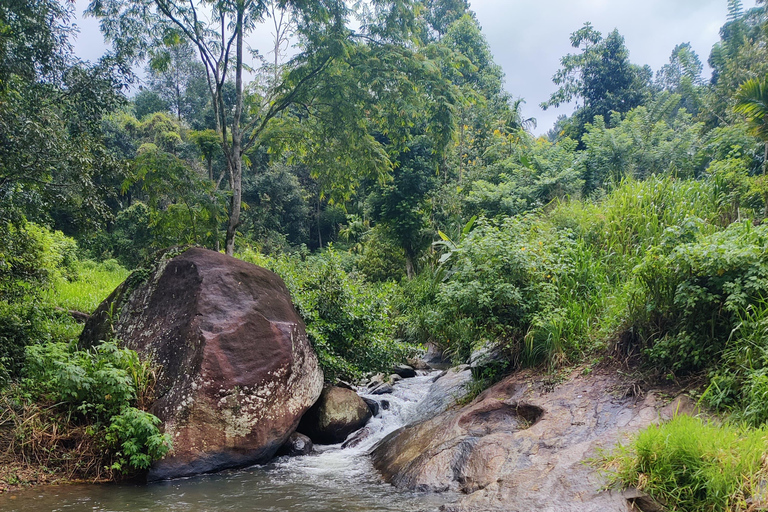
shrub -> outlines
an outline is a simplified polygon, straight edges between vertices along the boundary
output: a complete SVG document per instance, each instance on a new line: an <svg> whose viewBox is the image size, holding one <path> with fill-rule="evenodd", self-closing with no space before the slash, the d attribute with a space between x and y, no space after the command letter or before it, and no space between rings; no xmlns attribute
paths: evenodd
<svg viewBox="0 0 768 512"><path fill-rule="evenodd" d="M723 231L702 237L698 241L679 245L668 254L659 249L650 251L634 271L642 288L634 309L634 327L648 346L647 353L651 362L667 369L684 372L702 369L718 359L738 322L739 315L768 296L768 226L753 227L749 221L731 224Z"/></svg>
<svg viewBox="0 0 768 512"><path fill-rule="evenodd" d="M60 338L61 334L70 332L68 322L55 313L51 304L41 300L42 292L54 283L71 281L77 279L79 270L77 263L77 243L58 231L53 231L20 218L12 223L0 223L0 388L18 376L23 366L25 347L52 339Z"/></svg>
<svg viewBox="0 0 768 512"><path fill-rule="evenodd" d="M106 429L105 439L107 444L114 452L115 461L110 468L119 472L126 472L148 469L153 461L163 457L169 450L171 441L168 435L161 434L157 428L161 421L153 415L133 407L124 407L118 415L112 417L109 425Z"/></svg>
<svg viewBox="0 0 768 512"><path fill-rule="evenodd" d="M563 256L573 242L565 235L532 218L508 218L496 223L481 218L474 229L451 252L450 258L446 258L449 264L448 277L437 293L437 303L444 323L441 331L455 352L462 357L467 357L479 340L500 341L507 346L513 359L523 356L523 341L536 319L546 311L551 310L556 301L557 281L568 267ZM528 345L527 356L538 357L539 347Z"/></svg>
<svg viewBox="0 0 768 512"><path fill-rule="evenodd" d="M356 265L368 280L376 282L399 281L405 277L406 261L405 252L397 243L387 229L381 226L376 226L366 234L366 240L362 247L362 254Z"/></svg>
<svg viewBox="0 0 768 512"><path fill-rule="evenodd" d="M110 469L125 473L146 469L152 461L163 456L170 448L170 438L159 431L157 418L134 407L140 399L151 393L154 380L150 368L139 360L136 352L118 347L115 342L104 342L90 350L77 350L74 344L49 343L27 347L27 361L24 378L17 391L22 401L31 404L44 405L53 411L58 411L59 430L77 429L79 425L89 425L85 432L108 451L103 455L112 462ZM33 433L25 432L22 424L17 436L32 437L32 442L27 444L25 449L37 451Z"/></svg>
<svg viewBox="0 0 768 512"><path fill-rule="evenodd" d="M306 324L308 336L314 347L327 379L331 380L337 377L355 379L367 373L389 370L393 364L405 358L409 349L401 342L394 339L395 324L392 317L392 302L396 287L393 283L371 285L366 283L358 274L345 270L345 260L330 248L326 253L303 260L296 256L283 255L275 258L266 256L247 250L239 255L241 259L268 268L282 277L290 291L294 304Z"/></svg>

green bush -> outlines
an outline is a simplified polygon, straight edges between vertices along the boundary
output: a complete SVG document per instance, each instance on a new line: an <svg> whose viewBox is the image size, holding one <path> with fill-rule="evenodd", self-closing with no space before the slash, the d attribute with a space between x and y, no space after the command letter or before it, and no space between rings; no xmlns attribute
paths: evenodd
<svg viewBox="0 0 768 512"><path fill-rule="evenodd" d="M305 322L308 336L318 355L320 363L328 380L338 377L356 379L367 373L389 370L393 364L406 358L408 347L394 338L395 323L392 317L392 301L396 291L395 283L368 284L358 275L345 269L346 264L341 255L330 249L324 253L304 260L296 256L282 255L278 257L269 257L247 250L239 255L241 259L268 268L282 277L290 291L294 304Z"/></svg>
<svg viewBox="0 0 768 512"><path fill-rule="evenodd" d="M53 339L60 339L63 333L71 334L71 323L55 312L52 304L42 299L45 290L57 282L69 282L77 279L79 275L77 260L77 243L59 232L28 222L22 218L13 223L0 224L0 387L19 375L24 363L24 351L27 346Z"/></svg>
<svg viewBox="0 0 768 512"><path fill-rule="evenodd" d="M568 270L565 255L572 243L569 237L532 218L507 218L497 223L480 218L473 230L452 250L446 261L449 266L446 279L437 293L437 305L442 317L442 334L455 353L464 359L480 340L499 341L508 348L512 357L521 357L526 350L528 356L540 359L539 346L524 347L524 339L539 316L552 309L556 301L557 280Z"/></svg>
<svg viewBox="0 0 768 512"><path fill-rule="evenodd" d="M362 255L355 265L365 276L368 280L376 282L399 281L405 277L406 262L405 251L401 248L387 229L381 226L376 226L366 234L366 240L362 247Z"/></svg>
<svg viewBox="0 0 768 512"><path fill-rule="evenodd" d="M111 469L121 472L125 472L148 469L152 462L163 457L169 451L171 441L169 436L160 433L158 429L160 421L156 416L133 407L123 407L118 415L112 417L109 425L106 429L105 439L109 447L114 451L115 459Z"/></svg>
<svg viewBox="0 0 768 512"><path fill-rule="evenodd" d="M669 422L651 426L639 433L629 445L620 447L604 461L614 482L627 487L632 486L663 502L670 504L670 509L685 512L732 512L763 509L767 502L766 489L765 442L768 432L766 428L750 429L729 424L719 425L688 416L678 416Z"/></svg>
<svg viewBox="0 0 768 512"><path fill-rule="evenodd" d="M115 461L112 469L122 473L146 469L152 461L163 456L170 448L170 438L158 430L159 419L134 407L140 395L148 393L147 385L152 382L149 367L140 361L135 351L119 348L115 342L104 342L90 350L77 350L74 344L50 343L27 347L27 360L24 377L19 388L22 397L32 403L41 404L51 404L51 408L60 410L69 421L91 425L91 435L104 439L105 447L113 451Z"/></svg>
<svg viewBox="0 0 768 512"><path fill-rule="evenodd" d="M720 357L738 322L739 316L768 296L768 225L756 227L745 221L731 225L723 231L700 237L697 241L680 245L667 254L659 249L649 251L643 261L634 271L641 287L634 313L634 328L648 346L647 354L651 362L666 369L683 372L695 371L709 366Z"/></svg>

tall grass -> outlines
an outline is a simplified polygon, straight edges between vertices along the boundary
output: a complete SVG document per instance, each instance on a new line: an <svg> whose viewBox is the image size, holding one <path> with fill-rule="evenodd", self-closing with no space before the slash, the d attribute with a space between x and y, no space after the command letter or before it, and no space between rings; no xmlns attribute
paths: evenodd
<svg viewBox="0 0 768 512"><path fill-rule="evenodd" d="M558 205L549 215L550 220L557 225L570 228L589 243L611 258L613 265L630 269L649 247L668 243L678 243L698 232L710 233L717 230L715 223L719 217L717 197L708 181L678 180L671 177L653 177L644 181L626 180L599 202L565 202Z"/></svg>
<svg viewBox="0 0 768 512"><path fill-rule="evenodd" d="M104 299L120 284L127 278L130 272L113 260L108 260L102 263L97 263L90 261L82 261L77 264L77 277L73 279L58 278L53 281L52 286L43 291L43 300L54 306L69 310L74 310L89 313L93 312Z"/></svg>
<svg viewBox="0 0 768 512"><path fill-rule="evenodd" d="M676 180L670 177L652 177L645 181L625 180L607 196L595 202L562 201L540 218L541 223L570 234L569 238L576 242L568 249L566 270L557 276L555 302L535 319L527 336L528 348L535 361L545 357L554 363L579 360L586 352L613 336L627 324L632 297L635 293L633 269L641 262L648 251L658 247L665 252L682 242L694 240L696 236L713 232L719 228L713 223L719 218L717 201L710 185L702 182Z"/></svg>
<svg viewBox="0 0 768 512"><path fill-rule="evenodd" d="M768 503L766 445L768 438L768 427L752 429L730 424L718 425L688 416L680 416L662 425L654 425L639 433L631 443L620 447L603 461L614 483L635 487L662 502L669 504L671 510L686 512L728 512L764 510Z"/></svg>

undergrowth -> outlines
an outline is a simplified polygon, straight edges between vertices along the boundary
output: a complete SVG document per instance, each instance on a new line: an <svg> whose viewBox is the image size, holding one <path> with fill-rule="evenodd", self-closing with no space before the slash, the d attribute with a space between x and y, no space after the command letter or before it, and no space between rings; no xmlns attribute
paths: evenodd
<svg viewBox="0 0 768 512"><path fill-rule="evenodd" d="M171 440L158 429L159 419L139 408L152 403L155 378L152 368L140 361L134 351L119 348L115 342L105 342L90 350L78 350L74 344L50 343L27 347L27 361L23 379L9 388L1 397L0 423L5 427L4 448L19 461L46 467L65 475L67 479L84 479L94 481L110 480L147 469L152 461L163 456L169 449Z"/></svg>

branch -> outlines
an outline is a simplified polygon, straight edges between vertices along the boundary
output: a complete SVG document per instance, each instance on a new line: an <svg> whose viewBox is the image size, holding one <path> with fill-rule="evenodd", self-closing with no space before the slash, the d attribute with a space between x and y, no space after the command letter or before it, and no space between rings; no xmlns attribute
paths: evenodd
<svg viewBox="0 0 768 512"><path fill-rule="evenodd" d="M247 125L244 132L251 132L246 143L242 147L243 154L254 145L257 138L265 128L267 123L278 114L290 106L302 87L323 71L332 60L333 56L327 56L318 66L300 80L293 88L288 95L284 96L280 101L272 104L266 114L261 118L261 122L257 119Z"/></svg>

